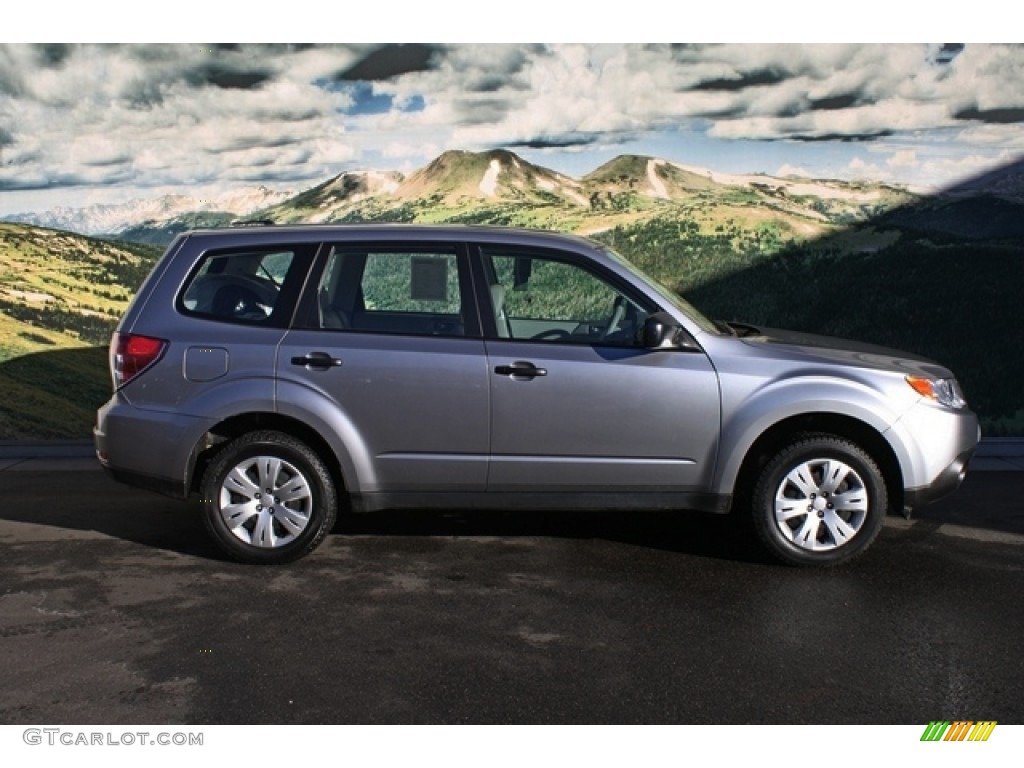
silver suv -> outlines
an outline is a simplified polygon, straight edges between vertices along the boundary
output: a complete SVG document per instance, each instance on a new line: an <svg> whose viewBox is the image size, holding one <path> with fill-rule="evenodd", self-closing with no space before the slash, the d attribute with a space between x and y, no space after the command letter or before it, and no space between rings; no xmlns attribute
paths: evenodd
<svg viewBox="0 0 1024 768"><path fill-rule="evenodd" d="M228 556L251 563L279 563L305 556L321 543L341 509L358 512L400 508L549 509L684 509L747 514L760 541L775 558L793 565L833 565L865 551L888 514L926 503L957 488L979 438L979 426L948 369L908 354L820 337L714 322L601 244L575 237L510 228L393 226L243 227L179 235L143 285L111 340L114 397L99 410L95 438L98 459L119 480L182 496L198 494L209 531Z"/></svg>

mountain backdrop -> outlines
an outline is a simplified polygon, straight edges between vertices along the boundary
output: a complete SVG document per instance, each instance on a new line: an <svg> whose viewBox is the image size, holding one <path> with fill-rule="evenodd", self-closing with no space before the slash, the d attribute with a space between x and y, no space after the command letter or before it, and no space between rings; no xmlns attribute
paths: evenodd
<svg viewBox="0 0 1024 768"><path fill-rule="evenodd" d="M256 189L223 201L201 201L181 195L127 204L24 214L0 227L0 386L13 395L0 404L0 438L87 436L94 412L109 391L105 344L120 314L165 245L179 232L251 219L278 223L451 222L514 225L574 232L602 240L685 295L713 316L861 339L915 351L943 361L958 373L989 434L1024 434L1024 396L1018 382L1024 379L1024 325L1018 293L1024 281L1024 165L1020 161L948 190L926 195L892 184L753 175L729 175L646 156L621 155L578 179L534 164L505 149L475 153L450 150L415 172L349 171L295 194Z"/></svg>

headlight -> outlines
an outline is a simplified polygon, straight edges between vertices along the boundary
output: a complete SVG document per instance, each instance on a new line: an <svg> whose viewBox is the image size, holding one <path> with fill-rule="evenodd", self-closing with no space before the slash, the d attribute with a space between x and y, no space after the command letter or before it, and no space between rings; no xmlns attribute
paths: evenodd
<svg viewBox="0 0 1024 768"><path fill-rule="evenodd" d="M906 376L906 382L919 394L940 404L953 409L960 409L965 408L967 404L959 385L955 379L933 379L915 376Z"/></svg>

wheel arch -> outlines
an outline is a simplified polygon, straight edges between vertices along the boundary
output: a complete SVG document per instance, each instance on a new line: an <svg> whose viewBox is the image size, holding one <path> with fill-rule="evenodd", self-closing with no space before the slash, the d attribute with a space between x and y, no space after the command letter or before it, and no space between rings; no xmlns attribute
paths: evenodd
<svg viewBox="0 0 1024 768"><path fill-rule="evenodd" d="M874 459L882 473L886 486L890 513L902 511L904 488L903 475L896 452L884 436L871 425L853 417L841 414L824 412L814 412L792 416L774 424L760 434L750 446L743 458L735 477L734 500L742 505L750 498L755 480L774 454L801 435L832 435L850 440L856 443Z"/></svg>
<svg viewBox="0 0 1024 768"><path fill-rule="evenodd" d="M328 443L315 429L295 418L277 413L256 411L237 414L222 420L208 430L193 449L189 464L188 491L197 492L205 470L223 446L232 440L246 433L262 430L273 430L285 433L305 443L317 454L327 467L338 491L340 500L345 498L346 492L345 472L337 455Z"/></svg>

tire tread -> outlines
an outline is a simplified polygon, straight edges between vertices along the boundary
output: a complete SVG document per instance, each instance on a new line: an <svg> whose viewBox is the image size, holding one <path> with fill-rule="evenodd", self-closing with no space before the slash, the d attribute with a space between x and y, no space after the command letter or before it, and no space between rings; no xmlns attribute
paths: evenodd
<svg viewBox="0 0 1024 768"><path fill-rule="evenodd" d="M864 553L877 537L888 510L888 494L883 473L872 456L855 442L842 436L828 433L802 433L795 436L766 463L755 481L750 498L750 510L754 531L764 550L776 560L786 564L801 567L833 567L850 561ZM829 454L860 464L858 471L863 470L863 480L869 487L869 509L864 524L850 543L831 551L816 553L800 550L783 540L776 527L774 516L774 503L775 493L782 476L798 462L798 457Z"/></svg>
<svg viewBox="0 0 1024 768"><path fill-rule="evenodd" d="M251 564L282 564L303 558L319 546L333 527L337 514L337 492L331 474L317 453L302 441L284 432L273 430L256 430L237 437L222 448L206 468L200 484L200 490L204 524L222 552L235 561ZM283 457L306 465L303 469L311 474L310 481L316 484L316 501L309 525L296 541L280 548L268 549L253 547L238 540L220 526L217 500L224 475L251 450L261 446L289 454Z"/></svg>

